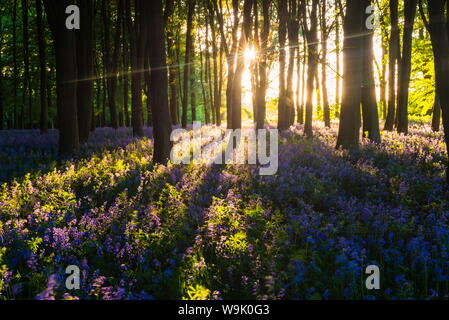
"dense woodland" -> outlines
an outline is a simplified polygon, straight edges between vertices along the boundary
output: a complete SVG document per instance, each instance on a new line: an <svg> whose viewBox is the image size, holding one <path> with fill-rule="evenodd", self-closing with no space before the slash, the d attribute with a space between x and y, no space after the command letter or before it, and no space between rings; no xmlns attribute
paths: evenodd
<svg viewBox="0 0 449 320"><path fill-rule="evenodd" d="M449 0L1 0L0 15L0 299L400 299L447 299L449 295L449 178L447 148L449 141ZM173 129L190 128L199 121L205 131L247 128L279 130L279 170L274 176L260 177L252 165L179 165L169 162ZM76 292L64 289L65 266L76 265L83 269L82 288ZM365 268L372 263L382 269L382 290L370 291L365 288Z"/></svg>
<svg viewBox="0 0 449 320"><path fill-rule="evenodd" d="M169 126L181 124L185 127L194 121L217 124L227 123L228 128L240 128L242 124L242 108L246 117L252 119L258 128L263 128L267 120L267 106L277 109L277 118L270 119L282 130L296 123L305 123L305 135L313 136L312 121L319 118L329 127L333 119L340 119L339 145L348 148L356 146L359 140L359 126L366 137L379 141L381 129L407 134L410 116L432 116L432 129L440 130L441 117L447 121L445 100L436 93L439 87L444 97L447 76L445 36L449 27L446 16L446 1L352 1L330 0L302 1L285 0L273 1L176 1L79 1L81 29L65 30L66 10L71 1L21 1L5 2L1 9L1 87L0 129L22 129L39 128L44 135L48 128L61 128L60 152L74 152L96 127L108 126L114 128L132 125L135 136L142 136L144 124L155 127L158 160L167 159ZM252 93L242 106L242 82ZM274 87L272 77L279 77ZM242 78L247 69L250 75Z"/></svg>

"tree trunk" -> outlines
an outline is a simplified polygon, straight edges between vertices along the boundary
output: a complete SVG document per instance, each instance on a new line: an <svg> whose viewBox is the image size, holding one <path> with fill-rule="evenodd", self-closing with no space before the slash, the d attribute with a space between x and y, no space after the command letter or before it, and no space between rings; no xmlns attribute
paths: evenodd
<svg viewBox="0 0 449 320"><path fill-rule="evenodd" d="M362 93L362 97L363 127L363 134L367 133L367 137L371 140L376 142L380 142L380 134L379 123L378 108L376 94L376 87L374 75L374 50L373 46L374 30L369 29L364 26L363 49L363 70ZM368 7L371 3L371 0L364 0L364 8Z"/></svg>
<svg viewBox="0 0 449 320"><path fill-rule="evenodd" d="M191 56L192 44L192 37L193 19L195 8L196 2L197 1L193 0L188 2L187 24L186 39L185 63L184 68L183 91L182 117L182 127L185 128L187 127L187 111L188 113L187 106L188 108L189 83L191 71L191 60L192 54Z"/></svg>
<svg viewBox="0 0 449 320"><path fill-rule="evenodd" d="M408 134L408 110L409 88L411 73L411 64L413 28L416 14L417 0L404 0L404 12L405 20L403 36L403 46L401 64L399 79L399 89L398 96L399 94L398 107L398 133Z"/></svg>
<svg viewBox="0 0 449 320"><path fill-rule="evenodd" d="M305 131L306 136L311 137L313 136L313 101L314 83L317 72L318 60L318 49L317 26L317 14L318 0L313 0L312 5L310 16L310 30L307 26L307 14L306 16L307 9L304 1L301 6L303 24L305 27L304 31L306 35L308 46L308 59L307 82L306 104Z"/></svg>
<svg viewBox="0 0 449 320"><path fill-rule="evenodd" d="M240 129L242 126L242 116L241 112L242 104L242 84L241 86L243 72L245 67L245 50L247 42L251 32L251 15L253 4L253 0L244 0L243 18L243 22L241 35L237 53L237 58L234 79L232 86L232 124L231 129Z"/></svg>
<svg viewBox="0 0 449 320"><path fill-rule="evenodd" d="M172 119L172 124L176 125L179 123L178 106L177 85L179 80L177 76L179 67L176 60L176 51L174 37L175 36L173 32L174 28L173 22L174 2L173 0L168 0L166 4L165 11L165 21L167 33L166 34L167 48L169 64L170 105L170 111Z"/></svg>
<svg viewBox="0 0 449 320"><path fill-rule="evenodd" d="M80 0L79 3L80 12L82 12L80 23L84 26L81 29L76 31L77 35L77 57L78 75L77 102L78 122L79 136L80 142L85 142L88 140L91 129L93 102L93 98L94 94L93 89L93 78L95 74L94 69L94 49L93 32L94 6L92 1L88 0Z"/></svg>
<svg viewBox="0 0 449 320"><path fill-rule="evenodd" d="M432 129L434 132L438 132L440 131L441 115L441 104L438 95L437 91L435 91L435 98L433 111L432 118Z"/></svg>
<svg viewBox="0 0 449 320"><path fill-rule="evenodd" d="M347 0L346 12L344 19L344 61L343 92L341 113L337 143L337 148L342 147L346 149L354 148L358 146L360 135L360 108L362 97L362 92L361 87L363 79L363 38L359 36L363 33L364 14L365 8L362 1L358 0Z"/></svg>
<svg viewBox="0 0 449 320"><path fill-rule="evenodd" d="M322 67L321 86L323 105L323 113L325 126L330 128L331 123L330 122L330 111L328 94L327 85L327 53L328 51L327 46L328 34L326 16L326 8L327 4L326 0L322 0L322 4L320 12L321 13L320 17L321 25L321 44L322 48L321 49L322 53L321 62Z"/></svg>
<svg viewBox="0 0 449 320"><path fill-rule="evenodd" d="M27 105L28 109L28 124L25 124L27 128L33 128L32 107L32 93L30 73L29 35L29 20L28 16L29 12L28 4L28 0L22 0L22 4L23 40L24 69L24 75L23 114L23 120L24 118L24 111Z"/></svg>
<svg viewBox="0 0 449 320"><path fill-rule="evenodd" d="M213 93L214 100L213 101L213 108L215 115L215 121L216 125L221 126L221 116L220 111L221 105L219 87L220 87L218 73L218 52L216 34L216 28L214 20L214 12L212 6L209 5L209 21L211 30L212 38L212 46L213 72L214 78L213 82L214 86Z"/></svg>
<svg viewBox="0 0 449 320"><path fill-rule="evenodd" d="M47 77L46 54L46 48L44 36L44 29L42 13L42 4L41 0L36 0L36 10L37 18L36 18L38 41L39 54L40 76L40 130L42 134L46 134L48 130L48 115L47 92Z"/></svg>
<svg viewBox="0 0 449 320"><path fill-rule="evenodd" d="M446 22L446 18L444 14L444 6L446 1L442 0L428 0L428 9L430 17L430 26L429 30L430 32L436 68L436 89L440 99L445 137L446 145L449 143L449 66L449 37ZM449 185L449 168L447 171L447 182Z"/></svg>
<svg viewBox="0 0 449 320"><path fill-rule="evenodd" d="M295 101L293 85L294 74L295 64L295 55L298 50L299 23L298 19L297 6L297 0L289 0L288 21L287 26L288 30L289 50L289 59L287 75L286 90L286 102L285 106L286 110L286 126L289 127L294 124L295 114Z"/></svg>
<svg viewBox="0 0 449 320"><path fill-rule="evenodd" d="M122 17L123 27L122 31L123 35L122 36L123 58L123 103L124 115L125 127L129 127L131 124L129 112L129 69L130 61L128 53L129 51L129 40L127 36L127 28L125 27L127 23L127 11L123 9ZM127 3L124 4L127 5Z"/></svg>
<svg viewBox="0 0 449 320"><path fill-rule="evenodd" d="M146 0L136 0L135 11L135 20L133 24L132 20L129 1L130 0L126 0L125 8L127 11L127 22L130 36L131 50L131 55L132 75L131 79L132 103L132 119L133 135L136 137L144 137L143 126L142 97L142 74L143 74L145 50L147 38L147 32L148 30L147 25L148 21L146 19L144 8Z"/></svg>
<svg viewBox="0 0 449 320"><path fill-rule="evenodd" d="M194 27L192 25L192 38L190 54L190 73L189 77L190 85L190 100L191 110L192 122L195 122L197 119L196 98L196 81L195 52L195 45L196 31Z"/></svg>
<svg viewBox="0 0 449 320"><path fill-rule="evenodd" d="M105 30L105 59L104 63L106 67L107 90L108 94L108 101L110 110L111 122L111 128L118 129L117 107L116 102L117 80L118 53L120 40L121 28L120 14L123 10L123 0L119 0L117 15L117 20L115 28L115 37L112 57L111 58L110 25L110 21L108 7L107 3L111 3L105 0L104 0L102 2L102 8L103 22Z"/></svg>
<svg viewBox="0 0 449 320"><path fill-rule="evenodd" d="M335 26L336 32L335 40L336 54L336 82L335 105L336 111L335 115L338 119L339 115L339 111L341 99L341 80L340 69L341 71L340 54L341 49L340 46L340 18L343 13L338 9L337 8L338 12L336 18L336 28ZM338 8L338 0L336 0L335 4Z"/></svg>
<svg viewBox="0 0 449 320"><path fill-rule="evenodd" d="M0 36L0 130L4 130L4 114L3 95L3 78L2 53L3 37L3 33L1 33ZM2 22L0 18L0 32L2 32L3 28Z"/></svg>
<svg viewBox="0 0 449 320"><path fill-rule="evenodd" d="M77 115L77 86L76 82L77 76L76 45L75 32L65 28L65 21L66 17L65 10L71 4L71 0L44 0L47 15L53 36L55 49L57 77L56 75L57 89L57 100L60 138L59 136L59 152L62 154L69 154L75 152L79 149L79 139Z"/></svg>
<svg viewBox="0 0 449 320"><path fill-rule="evenodd" d="M288 118L287 113L287 96L285 72L286 66L286 49L287 27L287 14L288 16L287 0L278 0L278 15L279 27L278 31L279 39L279 92L278 115L278 128L281 130L285 130L288 126L287 122Z"/></svg>
<svg viewBox="0 0 449 320"><path fill-rule="evenodd" d="M396 105L396 64L399 60L399 37L398 14L398 0L391 0L390 3L391 29L390 41L389 46L389 74L388 85L389 89L388 98L388 110L387 117L384 130L391 131L393 130L395 121Z"/></svg>
<svg viewBox="0 0 449 320"><path fill-rule="evenodd" d="M171 117L170 113L168 93L168 80L166 59L165 32L165 26L162 11L162 0L155 0L146 2L148 13L148 26L151 26L151 32L149 32L149 43L151 43L149 53L151 72L151 86L150 91L152 99L153 130L154 136L154 154L153 161L156 163L166 164L170 156Z"/></svg>
<svg viewBox="0 0 449 320"><path fill-rule="evenodd" d="M268 83L267 74L267 58L268 40L270 29L270 8L271 0L262 0L262 6L263 24L262 31L260 37L259 67L259 82L256 91L256 99L257 111L256 126L258 130L264 129L265 125L266 117L266 95Z"/></svg>
<svg viewBox="0 0 449 320"><path fill-rule="evenodd" d="M13 7L12 27L13 37L13 75L14 79L13 100L13 127L17 129L19 127L18 122L17 98L18 94L18 74L17 51L17 0L14 0Z"/></svg>

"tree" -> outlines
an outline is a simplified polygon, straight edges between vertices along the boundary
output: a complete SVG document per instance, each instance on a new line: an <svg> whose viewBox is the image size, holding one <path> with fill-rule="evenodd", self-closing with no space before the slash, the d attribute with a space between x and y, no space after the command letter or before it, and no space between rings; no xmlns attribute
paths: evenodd
<svg viewBox="0 0 449 320"><path fill-rule="evenodd" d="M449 140L449 37L448 28L446 22L447 20L445 16L445 0L428 0L427 3L429 15L429 22L428 22L431 39L436 69L436 88L440 100L443 122L446 143L448 146ZM449 167L447 170L447 182L449 185ZM420 0L420 5L422 9L422 0Z"/></svg>
<svg viewBox="0 0 449 320"><path fill-rule="evenodd" d="M40 73L40 98L41 104L40 129L42 134L47 133L48 129L48 115L47 92L47 76L46 53L46 48L44 36L44 27L42 13L42 4L41 0L36 0L37 25L38 43L39 51Z"/></svg>
<svg viewBox="0 0 449 320"><path fill-rule="evenodd" d="M256 126L258 130L263 129L265 125L266 117L266 95L268 83L267 74L267 57L268 41L270 29L270 10L271 0L262 0L262 8L263 24L262 31L260 39L260 49L258 55L258 66L259 80L257 84L256 93L256 103L257 107L256 118Z"/></svg>
<svg viewBox="0 0 449 320"><path fill-rule="evenodd" d="M157 163L166 164L170 156L171 118L168 97L168 80L166 58L165 33L164 29L165 25L162 12L162 0L146 1L148 16L148 22L152 29L149 33L149 41L152 45L150 46L149 55L151 70L151 84L150 92L152 99L153 130L154 134L154 153L153 160Z"/></svg>
<svg viewBox="0 0 449 320"><path fill-rule="evenodd" d="M179 81L177 76L178 72L177 68L179 68L176 59L175 37L174 30L175 27L173 22L174 18L173 16L174 10L174 0L167 0L165 9L164 14L164 19L166 27L166 37L169 66L169 74L170 96L170 111L172 119L172 124L176 126L179 122L178 107L178 101L177 88Z"/></svg>
<svg viewBox="0 0 449 320"><path fill-rule="evenodd" d="M279 26L278 30L279 42L279 92L278 115L278 127L281 131L287 129L288 125L288 111L286 81L285 75L286 63L286 54L287 24L287 17L288 13L287 0L278 0L278 16Z"/></svg>
<svg viewBox="0 0 449 320"><path fill-rule="evenodd" d="M411 63L413 32L413 28L415 20L417 4L417 0L404 0L404 11L405 21L403 35L403 44L401 66L399 76L398 109L397 111L398 125L397 129L399 133L408 134L408 118L409 90L411 71Z"/></svg>
<svg viewBox="0 0 449 320"><path fill-rule="evenodd" d="M76 31L77 39L77 75L78 79L77 86L77 109L79 136L80 142L87 142L91 130L91 126L93 110L93 96L94 60L94 43L93 34L94 6L93 1L87 0L79 0L78 4L82 14L80 18L82 27Z"/></svg>
<svg viewBox="0 0 449 320"><path fill-rule="evenodd" d="M308 1L302 0L300 9L302 21L302 26L307 42L308 63L307 78L306 104L305 131L306 136L310 137L313 136L313 100L314 82L316 78L318 62L318 47L317 24L318 24L317 17L318 0L312 0L312 5L309 18L310 22L310 27L308 26L307 19L307 7Z"/></svg>
<svg viewBox="0 0 449 320"><path fill-rule="evenodd" d="M338 137L337 142L337 148L342 147L346 149L354 148L358 146L360 135L360 108L362 96L361 86L363 79L363 38L359 36L364 32L363 23L364 1L356 0L347 0L343 29L344 29L344 56L343 93Z"/></svg>
<svg viewBox="0 0 449 320"><path fill-rule="evenodd" d="M245 49L249 39L251 31L251 13L253 6L253 0L244 0L243 11L243 21L242 30L238 47L237 54L235 71L232 86L232 93L231 97L232 101L232 120L231 129L240 129L242 125L241 106L242 108L242 85L241 87L242 77L245 66Z"/></svg>
<svg viewBox="0 0 449 320"><path fill-rule="evenodd" d="M23 44L24 66L24 90L23 101L22 124L24 124L24 120L25 106L28 105L28 125L25 127L31 128L33 127L32 110L32 89L30 73L30 61L29 38L29 16L28 18L29 11L28 4L28 0L22 0L22 11L23 33ZM28 101L25 100L28 99Z"/></svg>
<svg viewBox="0 0 449 320"><path fill-rule="evenodd" d="M44 4L46 11L49 24L53 36L55 51L57 76L56 74L57 98L58 114L60 135L59 142L59 152L62 154L73 153L79 149L79 140L77 114L77 86L76 81L77 77L76 44L75 31L66 29L65 24L66 15L65 12L67 7L72 4L70 0L44 0Z"/></svg>
<svg viewBox="0 0 449 320"><path fill-rule="evenodd" d="M110 106L111 124L112 128L117 129L119 126L117 115L118 115L116 102L117 82L118 64L121 30L122 22L120 18L121 13L124 9L124 0L120 0L118 1L114 39L113 52L111 57L110 28L109 8L107 4L111 2L104 0L102 2L102 11L105 34L105 59L104 63L106 68L107 87L109 108Z"/></svg>
<svg viewBox="0 0 449 320"><path fill-rule="evenodd" d="M323 105L324 122L326 127L330 127L331 125L329 101L328 95L327 82L327 61L328 47L327 43L329 35L331 28L327 25L328 23L326 18L327 8L328 4L326 0L321 0L320 13L321 42L321 49L322 53L321 60L322 71L321 80L321 86Z"/></svg>
<svg viewBox="0 0 449 320"><path fill-rule="evenodd" d="M0 130L4 130L4 114L3 95L3 78L2 55L3 35L3 27L1 19L0 20Z"/></svg>
<svg viewBox="0 0 449 320"><path fill-rule="evenodd" d="M380 136L379 121L378 108L376 94L376 87L374 75L374 52L373 45L374 29L366 27L366 23L364 23L364 32L365 36L363 38L363 70L362 93L362 101L361 99L363 116L363 129L364 135L366 134L369 139L376 142L380 142ZM362 0L365 8L371 5L371 0ZM366 15L364 21L367 18Z"/></svg>
<svg viewBox="0 0 449 320"><path fill-rule="evenodd" d="M124 0L126 1L125 5L127 23L130 37L131 57L131 64L132 74L131 78L132 104L132 119L133 135L137 137L144 137L143 126L142 97L142 76L145 63L145 50L148 33L147 22L144 9L146 0L135 0L135 18L133 23L131 13L130 0Z"/></svg>
<svg viewBox="0 0 449 320"><path fill-rule="evenodd" d="M400 41L398 19L398 0L390 0L390 7L391 31L389 45L389 50L388 93L388 107L387 116L385 124L384 130L388 131L392 131L394 127L396 110L396 104L397 100L396 91L396 65L400 58Z"/></svg>
<svg viewBox="0 0 449 320"><path fill-rule="evenodd" d="M193 18L196 2L195 0L188 1L187 23L186 40L185 63L184 68L183 91L182 116L182 127L186 129L187 123L187 112L189 89L189 82L191 71L191 63L192 54L191 54L193 43L192 29L193 27ZM193 90L193 88L190 89Z"/></svg>

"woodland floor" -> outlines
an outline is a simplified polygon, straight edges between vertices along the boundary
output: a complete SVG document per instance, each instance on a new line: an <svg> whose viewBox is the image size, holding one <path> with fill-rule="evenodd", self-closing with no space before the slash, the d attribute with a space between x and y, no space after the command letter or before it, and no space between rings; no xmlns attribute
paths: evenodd
<svg viewBox="0 0 449 320"><path fill-rule="evenodd" d="M409 136L383 132L381 145L363 140L360 149L350 153L335 149L337 126L327 129L316 123L314 139L303 139L303 128L298 126L282 134L279 151L279 170L275 176L258 176L258 167L250 165L184 165L152 166L151 128L145 128L146 138L137 140L132 138L130 129L98 129L76 158L60 160L57 156L57 131L43 137L36 131L8 131L0 133L0 204L0 299L248 299L402 299L449 298L449 190L445 184L444 169L447 164L443 133L434 133L425 125L412 123ZM365 268L373 263L381 268L381 291L367 291L365 285ZM69 291L65 288L65 268L76 264L82 271L81 290Z"/></svg>

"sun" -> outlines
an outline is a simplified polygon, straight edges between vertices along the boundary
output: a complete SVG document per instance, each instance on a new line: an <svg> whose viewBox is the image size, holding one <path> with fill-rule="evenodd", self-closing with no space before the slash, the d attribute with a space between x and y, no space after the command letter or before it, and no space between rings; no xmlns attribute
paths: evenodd
<svg viewBox="0 0 449 320"><path fill-rule="evenodd" d="M252 47L247 47L245 51L245 62L250 63L255 60L256 56L256 52L254 48L254 47L250 46Z"/></svg>

